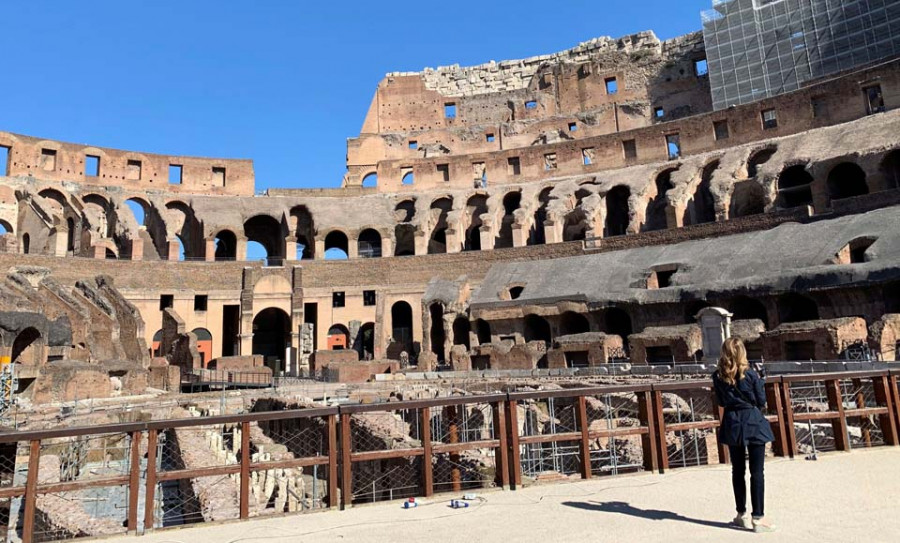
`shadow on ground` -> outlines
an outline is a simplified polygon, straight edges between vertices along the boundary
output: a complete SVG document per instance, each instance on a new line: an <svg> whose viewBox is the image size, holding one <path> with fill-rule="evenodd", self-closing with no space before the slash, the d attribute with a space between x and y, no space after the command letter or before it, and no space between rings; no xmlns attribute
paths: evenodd
<svg viewBox="0 0 900 543"><path fill-rule="evenodd" d="M611 513L616 513L643 519L657 521L669 520L690 523L708 527L725 529L738 530L742 529L729 523L690 518L670 511L647 509L642 509L621 501L601 502L575 502L569 501L561 503L562 505L588 511Z"/></svg>

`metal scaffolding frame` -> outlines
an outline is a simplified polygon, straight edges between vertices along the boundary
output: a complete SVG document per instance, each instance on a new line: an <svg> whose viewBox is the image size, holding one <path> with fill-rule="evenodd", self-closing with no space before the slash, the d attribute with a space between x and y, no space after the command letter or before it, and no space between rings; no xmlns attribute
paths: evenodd
<svg viewBox="0 0 900 543"><path fill-rule="evenodd" d="M716 110L747 103L798 89L810 81L889 58L900 54L900 0L713 0L713 9L702 13L702 18L713 103Z"/></svg>

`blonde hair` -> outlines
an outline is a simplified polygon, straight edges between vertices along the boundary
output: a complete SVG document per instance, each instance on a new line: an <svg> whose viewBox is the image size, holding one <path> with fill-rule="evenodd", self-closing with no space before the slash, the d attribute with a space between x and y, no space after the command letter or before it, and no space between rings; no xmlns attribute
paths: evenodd
<svg viewBox="0 0 900 543"><path fill-rule="evenodd" d="M724 342L717 368L717 373L720 379L726 383L733 385L742 380L749 367L745 346L741 340L736 338L729 338Z"/></svg>

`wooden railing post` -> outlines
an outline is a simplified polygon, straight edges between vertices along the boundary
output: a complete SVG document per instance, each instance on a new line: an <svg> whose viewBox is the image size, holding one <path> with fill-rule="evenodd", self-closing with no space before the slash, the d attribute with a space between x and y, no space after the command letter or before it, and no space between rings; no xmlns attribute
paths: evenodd
<svg viewBox="0 0 900 543"><path fill-rule="evenodd" d="M888 375L873 377L873 384L875 399L878 406L887 408L887 413L879 415L879 424L883 434L885 444L893 446L900 445L900 439L898 439L898 429L894 403L890 388L892 383Z"/></svg>
<svg viewBox="0 0 900 543"><path fill-rule="evenodd" d="M715 434L716 436L717 452L720 465L721 464L726 464L730 462L729 448L719 440L720 431L717 428ZM710 391L711 401L714 408L714 415L720 428L724 417L724 407L719 405L718 404L717 397L714 389Z"/></svg>
<svg viewBox="0 0 900 543"><path fill-rule="evenodd" d="M896 432L900 437L900 385L900 375L896 374L891 370L888 380L889 391L888 396L892 399Z"/></svg>
<svg viewBox="0 0 900 543"><path fill-rule="evenodd" d="M659 469L659 456L657 442L657 425L653 407L652 391L649 390L637 393L640 424L647 428L647 433L641 436L644 466L644 469L648 471L655 471Z"/></svg>
<svg viewBox="0 0 900 543"><path fill-rule="evenodd" d="M432 458L433 460L433 449L431 431L431 416L429 407L423 407L420 411L420 425L421 429L420 434L423 447L423 463L422 484L424 497L431 497L434 492Z"/></svg>
<svg viewBox="0 0 900 543"><path fill-rule="evenodd" d="M32 543L34 534L34 528L36 509L36 492L40 460L41 444L40 440L31 440L30 445L29 458L24 501L24 509L23 534L22 539L23 543Z"/></svg>
<svg viewBox="0 0 900 543"><path fill-rule="evenodd" d="M351 506L352 501L352 473L351 450L352 446L351 441L351 415L342 413L340 416L341 438L341 501L343 507Z"/></svg>
<svg viewBox="0 0 900 543"><path fill-rule="evenodd" d="M157 481L157 471L156 466L157 462L158 430L154 429L148 430L147 461L145 485L144 530L145 533L153 529L154 523L155 494Z"/></svg>
<svg viewBox="0 0 900 543"><path fill-rule="evenodd" d="M770 380L766 382L766 393L769 412L774 413L776 417L776 421L772 424L772 428L775 439L773 446L773 451L776 456L784 457L788 456L787 451L787 441L785 425L785 419L781 393L781 383L774 380Z"/></svg>
<svg viewBox="0 0 900 543"><path fill-rule="evenodd" d="M129 472L127 525L127 531L130 533L136 533L138 520L138 508L140 489L140 479L141 463L140 446L142 435L141 431L131 432L130 463Z"/></svg>
<svg viewBox="0 0 900 543"><path fill-rule="evenodd" d="M521 487L522 483L521 457L520 452L517 402L514 400L509 400L506 404L508 434L509 436L509 458L511 486L514 490Z"/></svg>
<svg viewBox="0 0 900 543"><path fill-rule="evenodd" d="M240 476L240 519L249 519L250 478L250 465L251 461L250 440L250 422L241 422L241 447Z"/></svg>
<svg viewBox="0 0 900 543"><path fill-rule="evenodd" d="M825 382L826 392L830 410L838 413L838 417L832 420L832 427L835 444L836 449L840 451L850 451L850 445L847 430L847 424L840 384L837 379L830 379Z"/></svg>
<svg viewBox="0 0 900 543"><path fill-rule="evenodd" d="M662 392L654 389L653 394L653 416L656 420L656 434L653 438L656 440L658 449L660 453L659 464L659 473L664 473L669 467L668 450L666 438L666 426L663 411Z"/></svg>
<svg viewBox="0 0 900 543"><path fill-rule="evenodd" d="M465 406L460 406L452 405L446 407L446 418L448 422L448 440L450 444L457 444L460 442L459 435L459 426L458 421L459 413L462 412L463 416L466 416ZM461 491L462 487L461 480L461 471L458 466L460 462L460 456L458 452L450 452L449 458L451 469L451 489L455 492Z"/></svg>
<svg viewBox="0 0 900 543"><path fill-rule="evenodd" d="M337 415L327 415L328 435L328 507L334 508L339 506L338 495L338 478L339 448L337 436Z"/></svg>
<svg viewBox="0 0 900 543"><path fill-rule="evenodd" d="M788 455L792 458L799 454L799 450L794 422L794 417L792 400L791 385L787 380L783 380L781 386L781 390L783 410L784 424L786 439L786 447Z"/></svg>
<svg viewBox="0 0 900 543"><path fill-rule="evenodd" d="M498 401L492 404L492 410L494 429L494 433L499 441L499 445L495 451L496 472L498 475L496 482L504 489L508 489L510 484L509 461L508 436L507 432L505 407L503 401Z"/></svg>
<svg viewBox="0 0 900 543"><path fill-rule="evenodd" d="M580 445L581 465L581 475L583 479L590 479L592 474L591 469L590 442L589 430L590 422L587 416L586 401L585 396L581 395L577 399L576 409L577 423L581 433Z"/></svg>

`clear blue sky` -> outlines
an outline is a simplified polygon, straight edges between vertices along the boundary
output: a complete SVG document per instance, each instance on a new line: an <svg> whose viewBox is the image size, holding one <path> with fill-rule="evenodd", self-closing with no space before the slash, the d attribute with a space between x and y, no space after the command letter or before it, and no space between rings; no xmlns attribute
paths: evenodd
<svg viewBox="0 0 900 543"><path fill-rule="evenodd" d="M85 0L18 0L4 2L0 13L0 49L3 58L0 89L0 130L102 146L161 153L254 159L258 187L338 187L345 170L346 138L357 135L378 81L388 72L459 63L465 65L551 53L601 35L619 36L651 28L663 39L700 29L700 10L710 8L711 0L613 0L404 2L372 1L320 2L247 0Z"/></svg>

